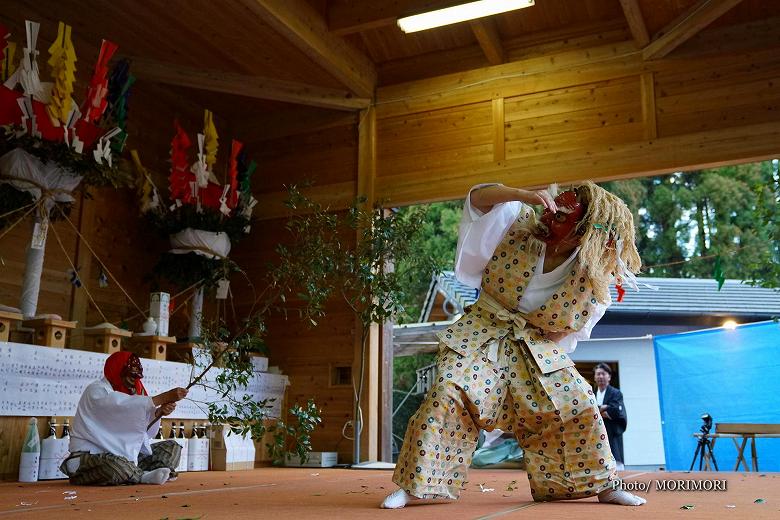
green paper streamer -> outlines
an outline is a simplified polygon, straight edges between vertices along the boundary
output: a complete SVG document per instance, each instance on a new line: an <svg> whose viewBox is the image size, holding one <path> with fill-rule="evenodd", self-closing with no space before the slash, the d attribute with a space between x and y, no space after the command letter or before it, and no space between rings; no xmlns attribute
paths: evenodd
<svg viewBox="0 0 780 520"><path fill-rule="evenodd" d="M725 276L722 267L721 261L721 257L718 255L716 258L714 267L713 272L713 277L718 283L718 291L720 291L725 281Z"/></svg>

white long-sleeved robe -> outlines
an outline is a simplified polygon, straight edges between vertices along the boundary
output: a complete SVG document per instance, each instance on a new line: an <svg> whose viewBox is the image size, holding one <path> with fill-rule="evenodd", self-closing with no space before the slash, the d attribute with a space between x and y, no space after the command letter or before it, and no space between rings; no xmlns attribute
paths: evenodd
<svg viewBox="0 0 780 520"><path fill-rule="evenodd" d="M85 389L79 401L71 430L71 438L69 448L71 452L84 451L94 454L107 453L123 457L132 462L137 464L139 454L151 455L150 439L156 435L160 426L159 418L147 431L147 427L155 418L156 409L151 396L131 395L113 390L107 379L103 378L92 383Z"/></svg>
<svg viewBox="0 0 780 520"><path fill-rule="evenodd" d="M472 188L466 198L460 224L455 266L455 275L458 280L471 287L480 288L483 270L499 244L523 208L523 203L516 201L497 204L487 213L482 212L471 204L470 195L474 190L491 184L480 184ZM517 307L520 312L527 313L538 308L547 301L565 279L568 271L576 260L579 247L572 252L569 258L558 267L548 273L542 272L546 253L543 248L534 273ZM607 304L597 304L593 315L581 329L568 335L556 343L568 353L574 352L578 341L589 339L593 327L603 316L611 302Z"/></svg>

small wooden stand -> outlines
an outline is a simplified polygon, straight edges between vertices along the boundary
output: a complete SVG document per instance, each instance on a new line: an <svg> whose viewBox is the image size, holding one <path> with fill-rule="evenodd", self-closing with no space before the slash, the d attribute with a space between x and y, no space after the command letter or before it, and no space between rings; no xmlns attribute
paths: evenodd
<svg viewBox="0 0 780 520"><path fill-rule="evenodd" d="M176 342L176 338L172 337L152 335L137 335L133 334L129 347L128 345L124 349L135 353L140 357L158 360L166 360L166 353L168 345L172 344Z"/></svg>
<svg viewBox="0 0 780 520"><path fill-rule="evenodd" d="M0 342L5 342L9 341L9 335L11 330L15 325L23 320L22 314L5 311L0 311Z"/></svg>
<svg viewBox="0 0 780 520"><path fill-rule="evenodd" d="M34 330L32 343L36 345L47 346L64 349L68 330L73 329L77 326L77 322L60 320L49 318L38 318L23 321L23 326Z"/></svg>
<svg viewBox="0 0 780 520"><path fill-rule="evenodd" d="M178 343L169 345L167 349L167 360L170 361L186 363L193 363L193 348L199 348L198 343L189 342L184 343Z"/></svg>
<svg viewBox="0 0 780 520"><path fill-rule="evenodd" d="M128 338L133 336L132 332L114 327L99 327L97 328L89 328L83 329L84 341L84 345L83 350L112 354L121 350L123 338Z"/></svg>

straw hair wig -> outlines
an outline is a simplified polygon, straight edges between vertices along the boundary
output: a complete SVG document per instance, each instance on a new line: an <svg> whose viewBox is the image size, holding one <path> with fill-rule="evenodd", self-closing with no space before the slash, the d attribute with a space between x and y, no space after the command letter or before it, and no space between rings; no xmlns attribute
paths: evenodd
<svg viewBox="0 0 780 520"><path fill-rule="evenodd" d="M620 198L591 182L586 182L574 187L579 201L587 205L586 212L576 231L581 235L579 257L580 264L586 269L599 301L606 302L609 298L609 287L613 274L616 283L622 284L628 273L635 274L639 272L641 267L641 260L635 244L635 230L633 216L629 208Z"/></svg>

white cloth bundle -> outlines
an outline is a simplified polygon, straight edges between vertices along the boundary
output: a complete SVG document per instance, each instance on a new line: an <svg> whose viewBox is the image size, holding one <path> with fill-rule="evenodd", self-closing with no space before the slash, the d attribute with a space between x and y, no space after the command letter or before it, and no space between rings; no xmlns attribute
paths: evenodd
<svg viewBox="0 0 780 520"><path fill-rule="evenodd" d="M194 252L208 258L213 258L217 257L226 258L231 250L231 243L227 233L221 232L211 232L189 228L187 228L169 237L172 248L170 252L176 254L185 254Z"/></svg>

